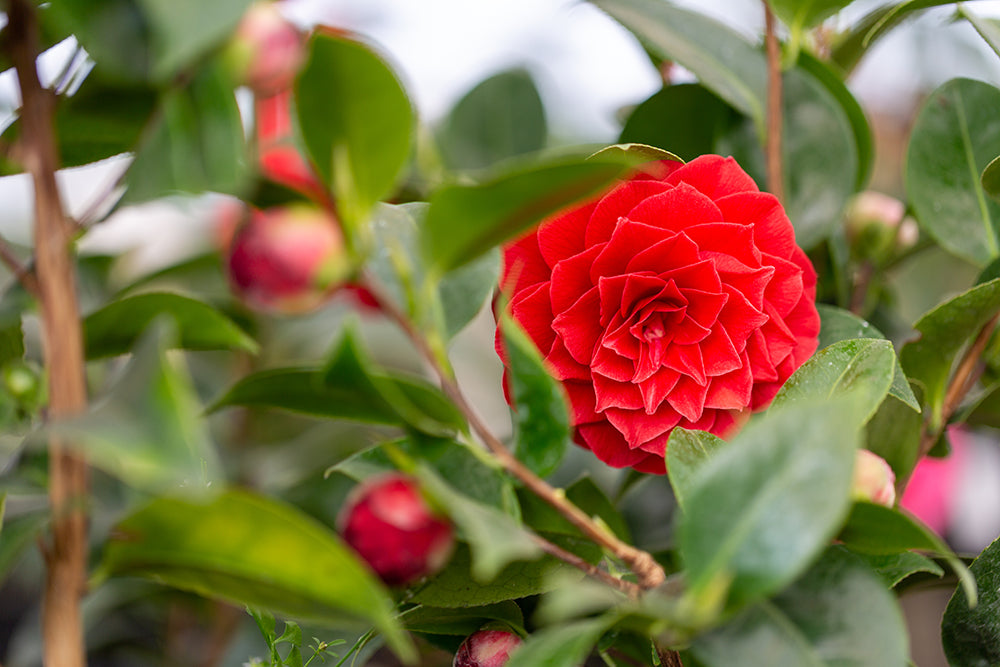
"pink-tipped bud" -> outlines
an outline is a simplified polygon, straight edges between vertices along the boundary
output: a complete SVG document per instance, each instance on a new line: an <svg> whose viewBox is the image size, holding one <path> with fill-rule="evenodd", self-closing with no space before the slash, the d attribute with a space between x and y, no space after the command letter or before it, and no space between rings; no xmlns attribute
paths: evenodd
<svg viewBox="0 0 1000 667"><path fill-rule="evenodd" d="M892 469L885 460L868 450L862 449L857 451L855 463L852 490L852 497L857 500L865 501L889 507L893 507L895 503L895 476Z"/></svg>
<svg viewBox="0 0 1000 667"><path fill-rule="evenodd" d="M303 204L294 204L260 211L253 211L243 225L236 230L231 243L228 267L230 282L234 289L251 307L283 313L302 313L316 308L323 304L350 274L351 268L338 223L330 214L319 208Z"/></svg>
<svg viewBox="0 0 1000 667"><path fill-rule="evenodd" d="M466 638L459 648L453 662L453 667L501 667L507 663L511 654L521 643L520 637L512 632L501 630L479 630Z"/></svg>
<svg viewBox="0 0 1000 667"><path fill-rule="evenodd" d="M290 87L305 58L305 37L299 29L285 18L273 2L255 2L245 13L229 46L228 55L238 81L247 86L259 96L268 96Z"/></svg>
<svg viewBox="0 0 1000 667"><path fill-rule="evenodd" d="M387 585L402 586L439 571L447 562L454 547L453 529L449 521L435 513L425 501L415 480L405 475L393 473L367 480L354 489L339 513L337 523L344 540L361 556Z"/></svg>

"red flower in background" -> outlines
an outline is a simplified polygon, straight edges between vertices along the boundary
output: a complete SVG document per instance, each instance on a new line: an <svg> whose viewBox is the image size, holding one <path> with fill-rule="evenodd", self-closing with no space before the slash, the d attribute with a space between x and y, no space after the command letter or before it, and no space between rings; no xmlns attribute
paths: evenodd
<svg viewBox="0 0 1000 667"><path fill-rule="evenodd" d="M762 192L733 159L709 155L687 163L661 162L659 175L640 174L614 188L602 198L544 221L536 230L506 248L502 286L510 296L509 310L542 352L553 375L565 385L573 410L576 442L612 466L663 474L666 444L674 426L728 435L750 412L768 405L782 384L815 351L820 324L815 302L816 275L805 253L795 244L793 228L776 197Z"/></svg>

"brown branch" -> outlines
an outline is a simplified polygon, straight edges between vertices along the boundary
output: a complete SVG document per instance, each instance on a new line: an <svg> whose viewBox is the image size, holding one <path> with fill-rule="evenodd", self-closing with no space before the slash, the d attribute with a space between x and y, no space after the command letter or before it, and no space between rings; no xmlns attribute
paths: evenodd
<svg viewBox="0 0 1000 667"><path fill-rule="evenodd" d="M535 542L545 552L579 569L589 576L617 589L632 598L638 598L642 590L637 584L615 577L610 573L594 565L538 535L531 535Z"/></svg>
<svg viewBox="0 0 1000 667"><path fill-rule="evenodd" d="M772 193L784 204L784 188L782 156L782 135L783 127L781 53L775 30L775 18L769 4L764 0L765 16L765 43L767 59L768 84L767 103L766 163L768 187Z"/></svg>
<svg viewBox="0 0 1000 667"><path fill-rule="evenodd" d="M37 298L40 294L37 280L32 270L20 260L9 245L4 239L0 238L0 262L7 266L15 277L29 293Z"/></svg>
<svg viewBox="0 0 1000 667"><path fill-rule="evenodd" d="M678 652L656 646L657 654L663 667L684 667L683 663Z"/></svg>
<svg viewBox="0 0 1000 667"><path fill-rule="evenodd" d="M53 121L55 95L41 86L35 64L39 49L37 17L32 0L8 0L7 50L17 72L22 102L22 160L34 183L36 267L41 311L43 351L49 382L49 414L56 418L80 413L86 406L83 350L68 227L55 176L58 164ZM51 560L48 567L43 603L43 638L46 667L84 667L86 660L80 604L86 585L87 523L84 509L87 491L87 472L85 462L58 438L49 440L49 494L52 516Z"/></svg>
<svg viewBox="0 0 1000 667"><path fill-rule="evenodd" d="M984 369L981 358L1000 320L1000 313L997 313L982 327L972 343L965 352L947 387L938 424L932 426L933 415L929 415L925 421L921 433L916 461L918 462L928 454L941 436L952 416L962 401L979 379ZM912 475L912 470L897 482L897 497L901 497Z"/></svg>
<svg viewBox="0 0 1000 667"><path fill-rule="evenodd" d="M636 575L641 588L647 590L659 586L666 578L663 569L650 554L624 542L598 524L564 496L518 460L492 432L473 409L450 374L446 372L426 340L391 299L387 299L370 276L365 276L364 283L380 304L383 312L403 330L419 352L431 366L438 377L443 391L455 404L466 418L472 428L503 467L529 490L556 510L586 536L629 566Z"/></svg>

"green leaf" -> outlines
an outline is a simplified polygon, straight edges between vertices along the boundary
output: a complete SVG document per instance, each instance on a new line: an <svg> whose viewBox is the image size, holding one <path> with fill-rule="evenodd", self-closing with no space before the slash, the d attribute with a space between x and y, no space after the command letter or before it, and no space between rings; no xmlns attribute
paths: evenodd
<svg viewBox="0 0 1000 667"><path fill-rule="evenodd" d="M844 340L860 338L886 338L882 332L865 320L846 310L825 304L816 304L821 320L821 328L818 349L822 350L832 344ZM909 384L900 362L897 357L889 393L903 403L915 411L920 412L920 405Z"/></svg>
<svg viewBox="0 0 1000 667"><path fill-rule="evenodd" d="M49 523L49 514L47 510L5 519L0 532L0 585L17 564L28 549L36 545L38 537Z"/></svg>
<svg viewBox="0 0 1000 667"><path fill-rule="evenodd" d="M975 581L961 560L955 556L946 544L928 528L902 512L871 503L855 502L847 521L837 538L844 544L856 552L883 555L897 553L912 549L926 551L943 557L959 578L971 600L976 598Z"/></svg>
<svg viewBox="0 0 1000 667"><path fill-rule="evenodd" d="M394 605L385 588L334 532L290 506L251 493L233 490L223 493L207 504L197 504L171 498L160 498L121 521L106 546L97 579L109 576L143 576L209 597L223 599L242 605L258 606L280 614L335 626L345 622L374 625L401 659L415 660L415 650L394 615Z"/></svg>
<svg viewBox="0 0 1000 667"><path fill-rule="evenodd" d="M1000 157L996 157L988 163L981 174L980 181L984 191L996 201L1000 199Z"/></svg>
<svg viewBox="0 0 1000 667"><path fill-rule="evenodd" d="M774 598L747 609L721 627L694 640L691 650L704 667L824 667L906 667L908 654L907 636L903 619L895 599L863 563L845 551L834 548L827 551L819 562L791 586Z"/></svg>
<svg viewBox="0 0 1000 667"><path fill-rule="evenodd" d="M850 4L854 0L770 0L769 4L774 12L786 25L795 30L810 28L817 25Z"/></svg>
<svg viewBox="0 0 1000 667"><path fill-rule="evenodd" d="M802 401L819 401L853 393L861 397L864 413L863 422L867 422L875 413L892 384L896 357L891 342L883 339L860 338L844 340L833 344L821 350L803 364L785 383L771 405L776 408Z"/></svg>
<svg viewBox="0 0 1000 667"><path fill-rule="evenodd" d="M838 400L817 404L798 404L770 413L750 425L728 446L722 448L694 475L678 530L679 552L688 574L691 590L696 594L718 588L721 583L731 582L729 598L733 606L743 605L771 594L801 574L837 531L847 510L857 439L856 426L864 409L854 401Z"/></svg>
<svg viewBox="0 0 1000 667"><path fill-rule="evenodd" d="M626 541L630 541L629 529L621 514L604 493L589 476L584 476L565 489L566 497L587 515L604 523L615 535ZM518 495L523 521L536 532L565 535L584 538L582 532L548 504L529 491L521 489Z"/></svg>
<svg viewBox="0 0 1000 667"><path fill-rule="evenodd" d="M554 472L563 459L571 434L571 422L565 392L561 384L550 375L538 350L519 324L509 317L503 317L501 326L503 331L505 356L509 371L507 375L515 407L513 416L516 432L514 454L540 477L545 477Z"/></svg>
<svg viewBox="0 0 1000 667"><path fill-rule="evenodd" d="M1000 218L1000 204L987 198L979 177L990 161L1000 153L1000 119L991 110L1000 104L1000 89L980 81L959 78L950 80L935 90L924 103L913 127L906 157L906 191L918 222L941 246L981 267L1000 254L997 236L997 225Z"/></svg>
<svg viewBox="0 0 1000 667"><path fill-rule="evenodd" d="M766 67L763 53L741 35L724 25L701 14L683 9L655 0L590 0L593 4L604 11L634 34L644 46L662 60L676 61L694 74L702 84L740 112L752 118L759 133L763 137L765 100L762 92L766 90Z"/></svg>
<svg viewBox="0 0 1000 667"><path fill-rule="evenodd" d="M600 193L625 171L628 161L621 158L583 159L579 158L555 158L512 167L478 185L450 185L439 188L432 198L421 232L421 248L426 267L432 276L439 276L473 260L500 243L516 237L544 219L570 205Z"/></svg>
<svg viewBox="0 0 1000 667"><path fill-rule="evenodd" d="M689 160L701 155L716 152L718 140L737 125L743 117L727 103L700 84L679 84L666 86L639 104L629 116L619 138L622 143L636 142L660 147L669 150L684 159Z"/></svg>
<svg viewBox="0 0 1000 667"><path fill-rule="evenodd" d="M614 616L607 616L545 628L534 633L512 653L505 667L574 667L583 663L602 635L614 622Z"/></svg>
<svg viewBox="0 0 1000 667"><path fill-rule="evenodd" d="M97 401L88 414L53 422L49 428L52 433L64 436L81 447L92 464L138 488L154 492L184 490L194 493L203 493L220 478L219 464L194 387L180 359L168 359L167 354L172 336L169 326L156 321L137 343L132 357L121 378L101 401Z"/></svg>
<svg viewBox="0 0 1000 667"><path fill-rule="evenodd" d="M177 327L177 346L185 349L198 350L233 349L256 353L258 345L230 319L206 303L177 294L167 293L144 293L119 299L88 315L83 323L86 358L91 359L126 354L154 319L166 315L173 319Z"/></svg>
<svg viewBox="0 0 1000 667"><path fill-rule="evenodd" d="M471 575L477 582L488 583L510 562L518 560L534 560L542 555L541 549L529 533L508 515L491 506L480 503L467 496L456 491L449 485L427 464L419 464L415 472L427 494L444 509L459 529L470 547L472 556Z"/></svg>
<svg viewBox="0 0 1000 667"><path fill-rule="evenodd" d="M963 5L957 4L956 11L956 15L967 20L975 29L994 52L1000 57L1000 27L994 21L986 20L973 13L968 11Z"/></svg>
<svg viewBox="0 0 1000 667"><path fill-rule="evenodd" d="M470 170L485 168L499 161L542 149L546 143L548 131L543 103L530 73L523 69L513 69L496 74L483 81L464 96L454 107L438 132L440 146L446 162L451 169Z"/></svg>
<svg viewBox="0 0 1000 667"><path fill-rule="evenodd" d="M414 115L410 102L398 79L383 59L367 46L352 40L319 31L310 40L308 60L295 83L296 106L299 123L307 150L314 164L331 188L342 220L349 230L356 230L366 220L374 204L392 191L409 157L413 138Z"/></svg>
<svg viewBox="0 0 1000 667"><path fill-rule="evenodd" d="M924 400L930 408L930 428L935 429L941 426L941 412L950 371L955 358L963 347L1000 309L1000 278L973 288L939 305L922 316L913 327L920 333L920 338L905 345L900 354L901 363L908 377L922 384L924 388Z"/></svg>
<svg viewBox="0 0 1000 667"><path fill-rule="evenodd" d="M60 165L64 167L76 166L90 163L123 153L135 150L143 130L148 124L158 100L154 89L136 86L127 87L111 85L95 77L89 77L78 91L68 98L61 99L56 111L56 131L59 138Z"/></svg>
<svg viewBox="0 0 1000 667"><path fill-rule="evenodd" d="M944 570L935 562L920 554L908 551L894 554L860 554L859 556L876 574L887 588L892 588L913 574L924 573L939 577L944 574Z"/></svg>
<svg viewBox="0 0 1000 667"><path fill-rule="evenodd" d="M978 604L969 605L970 599L962 588L957 589L947 606L942 623L942 640L945 652L951 667L985 667L1000 664L1000 538L985 549L970 566L980 593Z"/></svg>
<svg viewBox="0 0 1000 667"><path fill-rule="evenodd" d="M488 622L501 622L517 630L523 630L524 620L520 608L513 601L504 601L494 604L465 608L445 608L426 606L419 606L402 613L401 618L407 630L430 634L459 636L463 638L475 632Z"/></svg>
<svg viewBox="0 0 1000 667"><path fill-rule="evenodd" d="M886 400L881 405L875 415L866 426L865 443L866 447L887 461L898 479L908 478L916 464L923 425L923 416L902 402L895 400Z"/></svg>
<svg viewBox="0 0 1000 667"><path fill-rule="evenodd" d="M666 465L670 482L679 505L684 508L696 473L707 463L718 450L726 444L722 439L708 432L689 430L677 426L671 433L666 452Z"/></svg>
<svg viewBox="0 0 1000 667"><path fill-rule="evenodd" d="M125 178L128 189L123 197L124 202L133 204L173 194L212 191L240 196L249 184L250 172L244 129L231 84L219 66L200 69L186 88L166 91L160 101L160 112L141 140Z"/></svg>
<svg viewBox="0 0 1000 667"><path fill-rule="evenodd" d="M501 570L489 583L478 583L471 574L472 560L468 546L460 543L446 568L415 590L409 600L415 603L452 608L490 604L544 593L567 581L564 577L575 576L577 581L583 576L580 571L551 556L546 555L536 560L512 562ZM592 557L600 558L600 552L591 541L559 535L543 534L546 539L574 553L585 553Z"/></svg>

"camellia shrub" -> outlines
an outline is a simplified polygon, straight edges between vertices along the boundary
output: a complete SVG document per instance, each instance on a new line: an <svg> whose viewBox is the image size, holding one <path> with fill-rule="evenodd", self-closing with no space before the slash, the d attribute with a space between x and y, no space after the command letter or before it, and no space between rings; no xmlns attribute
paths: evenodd
<svg viewBox="0 0 1000 667"><path fill-rule="evenodd" d="M0 660L6 667L109 665L337 665L802 667L903 667L913 663L899 599L916 585L951 591L940 639L952 667L1000 666L1000 545L961 555L898 503L924 457L948 455L951 438L1000 426L1000 240L1000 89L975 79L952 79L930 94L916 116L903 164L904 201L868 191L876 151L868 119L844 81L868 52L905 19L941 2L889 2L853 24L839 14L851 1L761 3L766 29L757 41L668 0L589 0L636 37L665 78L664 88L625 112L615 145L555 145L530 73L511 69L476 85L434 128L417 118L411 99L378 45L339 26L293 24L283 3L6 0L0 63L17 76L19 108L0 138L2 173L31 186L32 242L0 244L5 277L0 310ZM202 252L150 270L122 255L85 252L88 240L122 213L142 217L145 245L164 249L171 232L155 213L172 205L202 217ZM85 164L92 175L85 206L68 206L56 174ZM971 23L993 49L1000 43L996 26L955 2L958 20ZM37 66L44 52L69 54L57 72ZM686 67L696 83L671 83L670 64ZM510 426L494 414L501 394L509 404ZM459 351L473 344L486 355L471 362Z"/></svg>

